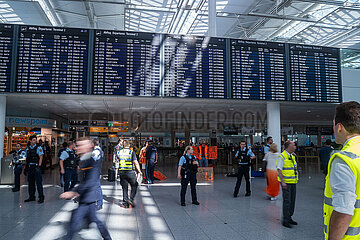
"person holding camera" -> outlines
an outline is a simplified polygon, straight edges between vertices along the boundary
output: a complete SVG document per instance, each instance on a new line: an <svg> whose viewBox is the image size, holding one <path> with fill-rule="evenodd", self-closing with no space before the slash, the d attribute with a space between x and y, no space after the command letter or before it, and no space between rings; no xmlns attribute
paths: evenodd
<svg viewBox="0 0 360 240"><path fill-rule="evenodd" d="M185 202L185 198L187 187L190 181L192 200L192 204L197 205L201 204L197 201L196 186L197 181L196 176L196 172L197 174L199 164L196 158L193 154L193 150L192 146L188 146L185 148L184 155L180 158L179 162L178 171L178 179L181 179L181 191L180 195L181 199L181 206L186 206Z"/></svg>

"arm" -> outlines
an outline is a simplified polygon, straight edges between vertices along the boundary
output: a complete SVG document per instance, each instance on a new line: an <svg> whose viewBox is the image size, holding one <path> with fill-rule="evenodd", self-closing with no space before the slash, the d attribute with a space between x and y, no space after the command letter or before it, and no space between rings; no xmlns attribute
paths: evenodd
<svg viewBox="0 0 360 240"><path fill-rule="evenodd" d="M278 169L277 168L278 175L281 181L281 184L284 189L287 189L287 185L284 181L283 174L282 175L282 170Z"/></svg>
<svg viewBox="0 0 360 240"><path fill-rule="evenodd" d="M142 174L140 167L140 166L137 160L134 160L134 162L137 173Z"/></svg>
<svg viewBox="0 0 360 240"><path fill-rule="evenodd" d="M178 173L177 178L180 179L181 179L181 167L183 167L179 165L178 168Z"/></svg>
<svg viewBox="0 0 360 240"><path fill-rule="evenodd" d="M39 166L43 165L42 164L43 159L43 155L38 156L40 157L39 160Z"/></svg>
<svg viewBox="0 0 360 240"><path fill-rule="evenodd" d="M156 152L155 165L158 161L158 153Z"/></svg>
<svg viewBox="0 0 360 240"><path fill-rule="evenodd" d="M60 159L60 168L61 174L64 174L65 173L63 161L64 160Z"/></svg>
<svg viewBox="0 0 360 240"><path fill-rule="evenodd" d="M329 240L341 240L344 236L348 228L351 221L352 215L351 215L340 213L334 210L332 213L330 220L329 231Z"/></svg>

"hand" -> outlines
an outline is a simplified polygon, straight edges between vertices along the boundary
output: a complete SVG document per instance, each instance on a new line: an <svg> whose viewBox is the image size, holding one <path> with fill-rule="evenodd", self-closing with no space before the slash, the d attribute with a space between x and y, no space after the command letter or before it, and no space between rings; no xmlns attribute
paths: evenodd
<svg viewBox="0 0 360 240"><path fill-rule="evenodd" d="M199 165L198 161L193 161L193 165Z"/></svg>
<svg viewBox="0 0 360 240"><path fill-rule="evenodd" d="M178 179L180 180L181 179L181 175L178 175L177 178Z"/></svg>
<svg viewBox="0 0 360 240"><path fill-rule="evenodd" d="M284 190L285 189L286 191L287 187L287 184L285 182L281 182L281 184Z"/></svg>
<svg viewBox="0 0 360 240"><path fill-rule="evenodd" d="M65 172L62 168L61 171L60 171L62 175L66 173Z"/></svg>
<svg viewBox="0 0 360 240"><path fill-rule="evenodd" d="M66 192L65 192L60 195L59 198L66 199L71 199L75 197L77 197L80 195L76 192L70 191Z"/></svg>
<svg viewBox="0 0 360 240"><path fill-rule="evenodd" d="M154 164L157 164L158 162L159 161L155 161Z"/></svg>

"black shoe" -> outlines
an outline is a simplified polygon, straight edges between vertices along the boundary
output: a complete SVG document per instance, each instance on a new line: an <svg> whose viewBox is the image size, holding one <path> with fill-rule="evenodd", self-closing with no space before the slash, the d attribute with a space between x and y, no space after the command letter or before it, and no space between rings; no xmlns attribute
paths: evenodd
<svg viewBox="0 0 360 240"><path fill-rule="evenodd" d="M238 195L234 193L233 196L235 198L239 197L238 196Z"/></svg>
<svg viewBox="0 0 360 240"><path fill-rule="evenodd" d="M245 194L246 198L248 196L251 196L251 193L249 192Z"/></svg>
<svg viewBox="0 0 360 240"><path fill-rule="evenodd" d="M129 204L127 202L123 202L122 205L122 207L127 208L129 208Z"/></svg>
<svg viewBox="0 0 360 240"><path fill-rule="evenodd" d="M44 197L40 197L38 200L38 202L39 204L44 203Z"/></svg>
<svg viewBox="0 0 360 240"><path fill-rule="evenodd" d="M12 192L17 192L21 190L18 188L12 188Z"/></svg>
<svg viewBox="0 0 360 240"><path fill-rule="evenodd" d="M29 198L25 200L23 201L25 202L29 202L37 200L34 198Z"/></svg>
<svg viewBox="0 0 360 240"><path fill-rule="evenodd" d="M289 224L293 225L297 225L299 224L295 221L291 219L289 222Z"/></svg>
<svg viewBox="0 0 360 240"><path fill-rule="evenodd" d="M200 205L201 204L197 201L193 201L192 204L196 205Z"/></svg>
<svg viewBox="0 0 360 240"><path fill-rule="evenodd" d="M181 206L186 206L186 204L185 203L181 203Z"/></svg>
<svg viewBox="0 0 360 240"><path fill-rule="evenodd" d="M282 226L283 224L283 226L288 228L292 228L292 224L291 226L290 223L286 222L283 222Z"/></svg>
<svg viewBox="0 0 360 240"><path fill-rule="evenodd" d="M135 204L133 200L127 200L126 202L134 208L135 206Z"/></svg>

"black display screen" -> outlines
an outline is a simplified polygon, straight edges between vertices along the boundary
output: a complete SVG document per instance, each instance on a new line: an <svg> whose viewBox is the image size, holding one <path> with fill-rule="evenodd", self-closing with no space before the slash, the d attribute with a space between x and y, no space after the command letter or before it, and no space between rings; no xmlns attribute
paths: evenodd
<svg viewBox="0 0 360 240"><path fill-rule="evenodd" d="M93 94L117 95L136 96L159 96L160 92L160 35L156 34L131 32L116 31L96 30L95 35L94 67L93 84Z"/></svg>
<svg viewBox="0 0 360 240"><path fill-rule="evenodd" d="M86 94L87 90L88 54L89 38L89 30L83 29L62 28L54 27L24 26L20 26L19 29L17 74L16 91L26 93L51 93L74 94Z"/></svg>
<svg viewBox="0 0 360 240"><path fill-rule="evenodd" d="M12 60L13 38L13 25L0 25L0 79L0 92L9 92L10 90L10 85L11 65Z"/></svg>
<svg viewBox="0 0 360 240"><path fill-rule="evenodd" d="M223 38L217 38L176 35L165 35L164 48L164 97L180 97L203 98L227 98L226 56L226 40Z"/></svg>
<svg viewBox="0 0 360 240"><path fill-rule="evenodd" d="M291 89L292 95L291 100L296 101L303 101L338 103L342 101L341 84L341 70L339 58L340 58L340 54L339 49L335 48L290 44L290 53Z"/></svg>
<svg viewBox="0 0 360 240"><path fill-rule="evenodd" d="M286 61L285 44L281 43L275 43L254 41L230 39L231 68L232 90L232 98L238 99L261 100L287 100L287 88L286 65Z"/></svg>

